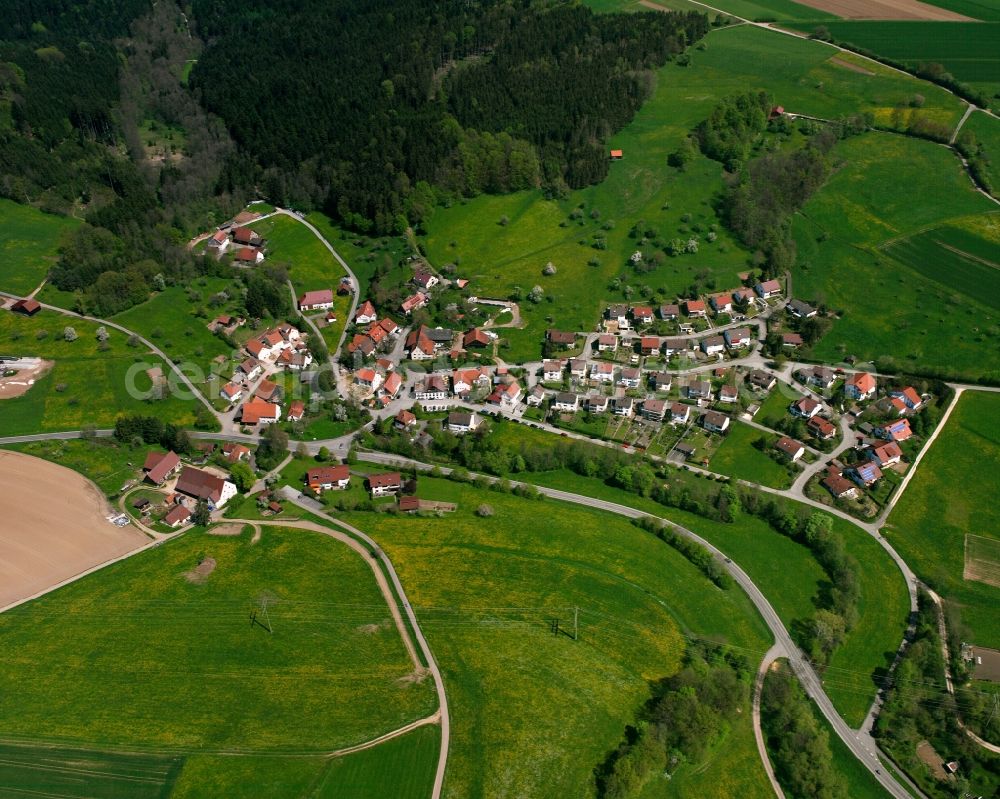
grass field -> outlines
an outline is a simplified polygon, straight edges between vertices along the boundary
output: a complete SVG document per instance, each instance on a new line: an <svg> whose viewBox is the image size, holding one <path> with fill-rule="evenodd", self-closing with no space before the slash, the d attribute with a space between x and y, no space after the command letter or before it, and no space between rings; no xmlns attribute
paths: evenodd
<svg viewBox="0 0 1000 799"><path fill-rule="evenodd" d="M56 259L61 236L81 223L75 218L47 214L29 206L19 204L7 199L0 199L0 290L15 294L24 295L35 289L43 280Z"/></svg>
<svg viewBox="0 0 1000 799"><path fill-rule="evenodd" d="M479 295L508 296L516 285L527 291L536 283L544 288L546 299L537 305L522 303L526 329L506 332L512 346L502 354L509 361L537 357L544 328L588 329L596 322L602 301L622 300L622 294L606 288L616 276L638 291L645 286L667 299L686 289L698 274L722 288L736 283L736 274L747 267L747 255L721 226L712 208L712 198L721 188L720 165L698 156L683 173L666 167L666 159L724 95L765 87L788 109L825 118L869 110L887 125L904 108L918 89L927 99L920 113L949 125L958 122L962 104L941 90L876 65L865 75L833 60L836 53L825 45L744 26L715 31L705 41L705 50L693 50L691 66L670 64L659 71L656 90L629 125L612 138L611 146L624 149L625 159L613 165L602 184L571 193L565 201L547 201L536 191L498 197L484 196L438 210L427 225L426 248L433 264L457 262ZM628 234L638 220L664 240L694 234L702 238L698 254L672 257L654 271L639 275L624 266L638 245ZM551 260L558 274L543 278L541 270ZM592 247L600 234L607 243L604 251ZM710 244L705 236L715 226L718 239ZM574 209L583 212L579 219L569 218Z"/></svg>
<svg viewBox="0 0 1000 799"><path fill-rule="evenodd" d="M994 195L1000 192L1000 120L990 116L981 111L977 111L970 115L962 129L963 132L968 131L973 133L986 152L988 163L987 170Z"/></svg>
<svg viewBox="0 0 1000 799"><path fill-rule="evenodd" d="M167 375L167 365L141 347L128 347L125 334L109 328L108 350L101 352L96 336L97 324L63 316L51 311L43 311L31 318L0 311L0 352L54 360L55 366L21 397L5 399L0 404L0 428L7 435L79 429L89 424L99 428L112 426L121 413L154 413L166 421L189 424L194 420L194 402L172 397L161 400L149 400L133 397L129 387L130 382L140 392L147 392L153 384L144 370L158 365ZM62 334L67 325L72 326L79 337L68 343Z"/></svg>
<svg viewBox="0 0 1000 799"><path fill-rule="evenodd" d="M185 760L168 799L206 799L223 796L227 799L258 799L265 796L275 799L298 799L314 797L313 788L322 775L329 760L318 758L260 756L242 757L211 755L188 755Z"/></svg>
<svg viewBox="0 0 1000 799"><path fill-rule="evenodd" d="M374 748L332 760L315 794L318 799L382 799L390 796L396 799L427 799L435 774L441 734L438 726L419 728L401 737L382 744Z"/></svg>
<svg viewBox="0 0 1000 799"><path fill-rule="evenodd" d="M682 634L714 637L759 653L769 640L759 619L740 592L716 590L685 560L661 542L622 519L576 507L522 499L421 476L418 496L458 502L459 510L441 520L348 513L347 518L373 536L391 556L446 679L452 715L452 751L445 791L448 797L535 796L591 796L591 772L617 743L648 693L650 682L675 672L684 649ZM726 787L719 796L767 796L762 769L752 760L752 741L733 733L712 767L712 774L725 775ZM580 608L580 641L551 633L553 618L559 618L562 631L572 624L573 605ZM482 502L493 506L494 516L479 518L473 513Z"/></svg>
<svg viewBox="0 0 1000 799"><path fill-rule="evenodd" d="M436 701L431 684L402 681L413 669L368 567L356 553L320 534L268 528L260 542L251 545L248 536L230 537L190 534L121 562L0 617L2 650L0 726L6 736L38 742L73 742L98 747L123 746L206 754L222 750L272 755L327 750L364 741L432 712ZM273 633L247 622L264 597L270 597L268 611ZM216 561L215 570L199 582L186 575L208 556Z"/></svg>
<svg viewBox="0 0 1000 799"><path fill-rule="evenodd" d="M1000 376L1000 349L989 333L999 318L980 298L962 294L958 285L946 287L895 260L878 248L940 225L981 227L996 215L996 206L975 191L957 159L943 147L909 138L870 133L840 143L834 152L842 167L806 205L793 225L799 255L794 277L795 294L827 303L843 313L832 329L814 348L813 356L834 362L852 354L868 361L891 353L898 369L932 369L941 373L978 377L984 375Z"/></svg>
<svg viewBox="0 0 1000 799"><path fill-rule="evenodd" d="M739 479L744 479L775 488L787 488L792 482L792 476L787 468L769 455L752 445L759 438L775 438L745 424L737 422L731 426L721 445L712 457L709 469Z"/></svg>
<svg viewBox="0 0 1000 799"><path fill-rule="evenodd" d="M331 219L320 212L313 212L307 215L307 220L318 229L350 266L360 284L360 293L362 298L366 297L377 266L383 263L390 268L406 255L409 250L403 237L384 237L377 239L368 239L361 235L344 230L336 225Z"/></svg>
<svg viewBox="0 0 1000 799"><path fill-rule="evenodd" d="M986 21L1000 21L1000 0L924 0L932 5L952 10L975 19Z"/></svg>
<svg viewBox="0 0 1000 799"><path fill-rule="evenodd" d="M883 251L920 274L934 281L943 287L952 289L988 307L995 312L1000 312L1000 247L959 228L944 226L926 231L888 245Z"/></svg>
<svg viewBox="0 0 1000 799"><path fill-rule="evenodd" d="M790 405L803 395L793 389L786 384L779 382L762 403L760 403L760 408L754 418L757 423L772 428L788 414Z"/></svg>
<svg viewBox="0 0 1000 799"><path fill-rule="evenodd" d="M823 22L835 40L857 46L915 68L922 63L933 62L939 63L958 80L982 91L989 97L1000 87L1000 49L996 46L1000 35L1000 10L984 10L994 21L989 22L832 20ZM803 24L792 25L806 31L811 31L814 26Z"/></svg>
<svg viewBox="0 0 1000 799"><path fill-rule="evenodd" d="M143 303L116 315L113 321L141 334L177 363L195 364L202 374L209 375L212 359L219 355L230 356L231 350L223 340L207 329L207 325L215 316L227 310L226 307L210 308L206 302L216 293L225 290L233 291L233 282L217 278L203 278L192 285L190 289L178 286L170 287ZM192 377L196 385L200 382Z"/></svg>
<svg viewBox="0 0 1000 799"><path fill-rule="evenodd" d="M250 225L268 242L267 263L287 265L288 273L297 293L319 289L336 288L341 278L347 274L318 238L307 227L291 217L284 215L277 215Z"/></svg>
<svg viewBox="0 0 1000 799"><path fill-rule="evenodd" d="M989 498L997 495L997 471L1000 464L1000 441L995 422L1000 416L1000 396L985 393L965 392L947 423L931 447L888 520L885 534L918 575L960 610L964 639L982 646L1000 648L1000 619L996 612L1000 598L1000 589L978 582L963 580L966 533L1000 540L1000 510Z"/></svg>
<svg viewBox="0 0 1000 799"><path fill-rule="evenodd" d="M33 796L66 799L158 799L174 795L171 791L182 763L182 758L172 756L116 754L58 747L24 746L0 743L0 796L9 797Z"/></svg>
<svg viewBox="0 0 1000 799"><path fill-rule="evenodd" d="M99 438L91 441L81 440L51 440L12 445L7 444L7 448L55 462L80 473L95 483L108 496L116 494L126 480L138 475L141 466L148 452L159 449L158 447L144 446L134 449L109 438Z"/></svg>
<svg viewBox="0 0 1000 799"><path fill-rule="evenodd" d="M609 486L598 478L585 478L566 469L552 472L521 474L517 478L534 483L603 499L636 508L683 525L711 541L743 567L772 603L787 627L810 618L815 610L815 598L826 582L823 571L804 547L780 535L759 519L744 516L735 524L716 523ZM846 520L834 518L834 530L842 536L848 549L858 562L860 591L857 624L833 655L825 675L825 687L838 710L852 726L861 723L873 698L880 673L889 665L902 638L909 609L908 596L903 578L895 565L874 539ZM796 575L797 580L788 580L789 573Z"/></svg>

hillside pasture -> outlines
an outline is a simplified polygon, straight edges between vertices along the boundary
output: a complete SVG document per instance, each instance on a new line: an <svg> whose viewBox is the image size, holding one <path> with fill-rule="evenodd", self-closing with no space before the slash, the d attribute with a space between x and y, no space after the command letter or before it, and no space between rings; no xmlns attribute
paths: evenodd
<svg viewBox="0 0 1000 799"><path fill-rule="evenodd" d="M56 262L61 236L82 223L75 218L48 214L30 206L19 204L7 199L0 199L0 290L19 295L30 293L44 280L50 268Z"/></svg>
<svg viewBox="0 0 1000 799"><path fill-rule="evenodd" d="M267 257L264 264L280 264L287 267L289 277L298 293L314 290L331 288L335 289L346 272L312 231L294 218L283 214L279 214L250 225L267 241Z"/></svg>
<svg viewBox="0 0 1000 799"><path fill-rule="evenodd" d="M999 545L990 545L989 541L1000 542L1000 509L986 498L996 496L998 469L1000 465L1000 438L994 421L1000 417L1000 395L968 391L962 394L953 413L922 461L920 466L889 518L884 533L917 574L959 611L965 639L986 647L1000 648L1000 623L996 611L1000 598L1000 588L964 578L967 554L966 540L969 533L988 540L974 544L973 555L988 547L995 552Z"/></svg>
<svg viewBox="0 0 1000 799"><path fill-rule="evenodd" d="M135 746L140 729L142 746L152 751L281 755L325 752L369 740L432 712L437 704L431 682L412 679L413 667L368 565L357 553L319 533L273 527L255 544L246 534L234 537L192 533L141 553L0 616L0 691L6 697L0 709L0 727L12 738L110 748ZM210 557L215 567L203 580L191 581L187 575ZM268 629L250 620L266 598Z"/></svg>
<svg viewBox="0 0 1000 799"><path fill-rule="evenodd" d="M765 451L758 450L754 443L761 438L771 439L775 437L736 421L730 428L721 445L711 458L710 465L711 470L734 478L748 480L764 485L776 488L786 488L792 483L792 476L787 468L773 458Z"/></svg>
<svg viewBox="0 0 1000 799"><path fill-rule="evenodd" d="M168 365L142 347L128 347L125 333L108 328L107 350L102 350L96 336L98 324L44 310L32 318L0 311L0 352L55 361L53 368L23 395L0 401L0 427L6 435L82 429L86 426L111 427L118 415L125 413L155 414L165 421L186 425L194 421L195 403L170 396L163 399L147 399L154 384L145 370L158 367L165 376L169 373ZM75 341L65 341L64 329L72 326L78 337Z"/></svg>
<svg viewBox="0 0 1000 799"><path fill-rule="evenodd" d="M1000 120L981 111L975 111L970 115L962 129L963 133L967 131L973 134L985 152L986 158L986 169L992 189L995 194L1000 194ZM1000 91L1000 85L996 88Z"/></svg>
<svg viewBox="0 0 1000 799"><path fill-rule="evenodd" d="M670 675L679 667L686 635L711 637L744 648L752 659L770 639L744 596L735 591L718 591L672 548L620 518L560 503L534 501L422 476L418 486L419 497L457 502L460 508L443 519L388 516L384 514L347 514L346 518L373 536L392 558L448 685L452 724L452 746L445 795L451 797L510 795L539 796L585 796L591 794L592 771L618 743L649 693L650 682ZM711 766L711 773L728 776L718 796L767 796L762 769L753 765L752 740L732 732ZM580 640L572 640L573 606L579 607ZM484 502L494 508L493 516L476 517L475 510ZM562 633L553 634L556 618Z"/></svg>

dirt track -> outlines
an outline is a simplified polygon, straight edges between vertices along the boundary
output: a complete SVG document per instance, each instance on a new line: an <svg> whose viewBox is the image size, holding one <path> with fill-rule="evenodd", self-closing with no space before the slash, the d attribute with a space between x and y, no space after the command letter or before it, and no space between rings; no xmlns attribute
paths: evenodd
<svg viewBox="0 0 1000 799"><path fill-rule="evenodd" d="M105 519L111 510L96 486L74 471L41 459L15 452L0 451L0 483L5 499L0 518L0 607L40 592L89 568L148 544L148 539L133 527L117 528Z"/></svg>
<svg viewBox="0 0 1000 799"><path fill-rule="evenodd" d="M913 0L796 0L801 4L837 15L847 19L900 20L967 21L975 21L971 18L952 11Z"/></svg>

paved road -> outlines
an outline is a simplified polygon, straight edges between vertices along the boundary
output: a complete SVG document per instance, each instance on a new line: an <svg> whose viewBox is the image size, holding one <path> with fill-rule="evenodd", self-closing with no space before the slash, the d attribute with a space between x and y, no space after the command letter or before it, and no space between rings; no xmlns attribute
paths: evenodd
<svg viewBox="0 0 1000 799"><path fill-rule="evenodd" d="M762 592L744 571L715 546L695 533L666 519L662 519L677 532L704 547L719 561L751 600L775 638L775 644L787 659L806 692L813 700L836 734L890 795L899 799L912 799L910 792L880 765L875 742L867 731L853 731L837 712L822 686L821 680L795 644L778 615ZM550 488L535 486L539 492L555 499L594 508L630 518L646 517L650 514L620 504ZM375 462L430 470L433 466L418 461L380 453L365 452L364 458ZM438 467L444 474L451 471L446 468Z"/></svg>
<svg viewBox="0 0 1000 799"><path fill-rule="evenodd" d="M368 551L376 553L390 579L406 613L420 649L434 680L438 697L442 737L438 762L431 799L440 799L443 788L450 743L450 715L443 677L429 645L420 627L415 613L409 602L397 573L390 559L374 540L360 530L323 512L315 510L297 498L292 498L290 502L313 513L328 522L345 530L368 547Z"/></svg>

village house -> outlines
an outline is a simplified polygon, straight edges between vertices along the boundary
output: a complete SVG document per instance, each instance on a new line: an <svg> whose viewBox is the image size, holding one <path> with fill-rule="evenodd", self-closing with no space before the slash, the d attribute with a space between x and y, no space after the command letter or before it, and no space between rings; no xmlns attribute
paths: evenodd
<svg viewBox="0 0 1000 799"><path fill-rule="evenodd" d="M666 357L690 350L690 340L683 338L665 338L662 343L662 354Z"/></svg>
<svg viewBox="0 0 1000 799"><path fill-rule="evenodd" d="M719 402L726 403L734 403L738 401L739 397L739 393L737 387L733 385L726 384L720 388L718 396Z"/></svg>
<svg viewBox="0 0 1000 799"><path fill-rule="evenodd" d="M369 300L365 300L358 308L355 314L354 320L356 324L363 325L369 324L377 320L377 313L373 303Z"/></svg>
<svg viewBox="0 0 1000 799"><path fill-rule="evenodd" d="M154 485L161 486L171 476L177 472L180 467L180 457L175 453L171 451L164 453L152 452L148 454L143 465L144 478Z"/></svg>
<svg viewBox="0 0 1000 799"><path fill-rule="evenodd" d="M640 340L640 351L642 355L650 356L659 354L660 344L659 338L655 336L643 336Z"/></svg>
<svg viewBox="0 0 1000 799"><path fill-rule="evenodd" d="M171 528L177 528L189 522L191 518L192 514L191 510L182 504L178 504L173 507L163 518L162 522Z"/></svg>
<svg viewBox="0 0 1000 799"><path fill-rule="evenodd" d="M657 372L650 375L650 385L653 390L657 392L670 392L672 385L672 377L669 373L663 372Z"/></svg>
<svg viewBox="0 0 1000 799"><path fill-rule="evenodd" d="M687 424L690 419L691 406L683 403L673 402L670 406L670 424Z"/></svg>
<svg viewBox="0 0 1000 799"><path fill-rule="evenodd" d="M254 358L262 361L270 359L273 353L269 345L259 337L249 339L244 346L245 351Z"/></svg>
<svg viewBox="0 0 1000 799"><path fill-rule="evenodd" d="M262 372L262 364L254 357L250 357L243 361L237 368L237 374L242 376L243 381L254 381Z"/></svg>
<svg viewBox="0 0 1000 799"><path fill-rule="evenodd" d="M221 230L217 230L208 240L206 245L208 249L217 253L222 253L226 251L230 243L229 237L225 231Z"/></svg>
<svg viewBox="0 0 1000 799"><path fill-rule="evenodd" d="M731 292L715 294L710 296L710 302L716 313L731 313L733 306L733 301Z"/></svg>
<svg viewBox="0 0 1000 799"><path fill-rule="evenodd" d="M646 399L641 403L640 412L642 416L653 421L662 422L666 413L667 404L665 400L659 399Z"/></svg>
<svg viewBox="0 0 1000 799"><path fill-rule="evenodd" d="M870 448L870 459L876 462L879 466L883 468L899 463L902 458L902 451L898 444L894 441L886 441L888 442L874 445Z"/></svg>
<svg viewBox="0 0 1000 799"><path fill-rule="evenodd" d="M769 391L776 385L776 378L769 373L759 369L754 369L748 374L747 381L755 388L760 390Z"/></svg>
<svg viewBox="0 0 1000 799"><path fill-rule="evenodd" d="M405 315L409 315L414 311L419 309L425 307L428 301L428 296L419 291L405 299L400 305L400 309Z"/></svg>
<svg viewBox="0 0 1000 799"><path fill-rule="evenodd" d="M585 379L587 375L587 361L583 359L570 359L569 364L569 370L571 377L581 380Z"/></svg>
<svg viewBox="0 0 1000 799"><path fill-rule="evenodd" d="M856 483L862 487L867 488L873 485L882 478L882 473L880 467L874 462L869 462L865 463L859 463L846 472Z"/></svg>
<svg viewBox="0 0 1000 799"><path fill-rule="evenodd" d="M802 337L799 333L791 332L785 332L781 334L782 344L783 347L796 348L800 347L805 343Z"/></svg>
<svg viewBox="0 0 1000 799"><path fill-rule="evenodd" d="M363 388L369 389L373 391L377 389L382 382L382 376L375 370L369 367L365 367L358 370L355 374L355 380L357 384Z"/></svg>
<svg viewBox="0 0 1000 799"><path fill-rule="evenodd" d="M605 395L591 393L587 396L585 402L585 410L592 414L600 414L606 412L609 406L609 398Z"/></svg>
<svg viewBox="0 0 1000 799"><path fill-rule="evenodd" d="M316 493L320 493L324 491L345 489L349 486L350 478L350 470L347 464L331 466L315 467L307 470L305 481L307 486Z"/></svg>
<svg viewBox="0 0 1000 799"><path fill-rule="evenodd" d="M693 381L688 384L686 392L687 397L693 399L711 399L712 395L711 384L707 381Z"/></svg>
<svg viewBox="0 0 1000 799"><path fill-rule="evenodd" d="M876 389L876 380L874 376L867 372L858 372L848 377L844 385L844 395L850 398L861 401L868 400L874 396Z"/></svg>
<svg viewBox="0 0 1000 799"><path fill-rule="evenodd" d="M631 309L632 320L638 325L642 324L643 325L652 323L654 320L654 315L651 307L647 306L636 306Z"/></svg>
<svg viewBox="0 0 1000 799"><path fill-rule="evenodd" d="M641 384L642 373L639 368L627 367L622 369L618 380L618 384L630 389L638 388Z"/></svg>
<svg viewBox="0 0 1000 799"><path fill-rule="evenodd" d="M836 427L826 419L817 415L808 419L807 427L813 435L822 440L828 440L834 438L836 434Z"/></svg>
<svg viewBox="0 0 1000 799"><path fill-rule="evenodd" d="M753 289L749 288L737 288L732 293L733 302L738 306L749 306L754 303L756 296Z"/></svg>
<svg viewBox="0 0 1000 799"><path fill-rule="evenodd" d="M250 247L241 247L234 259L240 263L257 265L263 262L265 257L263 252L259 249Z"/></svg>
<svg viewBox="0 0 1000 799"><path fill-rule="evenodd" d="M684 302L685 313L688 317L695 318L703 318L707 317L707 310L704 301L694 299L696 300L688 300Z"/></svg>
<svg viewBox="0 0 1000 799"><path fill-rule="evenodd" d="M195 501L202 500L206 502L210 510L222 508L237 492L235 484L209 472L189 466L184 466L176 483L175 491Z"/></svg>
<svg viewBox="0 0 1000 799"><path fill-rule="evenodd" d="M634 415L634 409L635 403L632 397L617 397L612 400L612 410L614 415L630 418Z"/></svg>
<svg viewBox="0 0 1000 799"><path fill-rule="evenodd" d="M782 293L782 287L780 281L772 279L767 281L759 282L755 285L755 290L758 296L763 299L769 299Z"/></svg>
<svg viewBox="0 0 1000 799"><path fill-rule="evenodd" d="M792 299L787 303L786 308L791 315L797 318L811 318L817 316L817 310L810 305L798 299Z"/></svg>
<svg viewBox="0 0 1000 799"><path fill-rule="evenodd" d="M401 490L402 486L402 480L400 472L392 472L369 475L368 479L369 491L373 497L385 496L395 494Z"/></svg>
<svg viewBox="0 0 1000 799"><path fill-rule="evenodd" d="M678 304L664 304L659 307L659 312L662 319L666 321L669 321L678 319L680 315L680 310Z"/></svg>
<svg viewBox="0 0 1000 799"><path fill-rule="evenodd" d="M825 366L816 366L803 369L800 373L800 377L804 379L806 383L823 389L829 389L834 383L836 379L836 375L833 370Z"/></svg>
<svg viewBox="0 0 1000 799"><path fill-rule="evenodd" d="M238 402L243 395L243 387L233 382L229 382L220 389L220 397L230 403Z"/></svg>
<svg viewBox="0 0 1000 799"><path fill-rule="evenodd" d="M263 239L257 232L246 226L242 226L236 228L233 232L233 239L238 245L253 246L259 246L263 243Z"/></svg>
<svg viewBox="0 0 1000 799"><path fill-rule="evenodd" d="M792 462L794 462L801 458L805 451L805 447L799 442L785 436L781 436L775 443L775 448L784 455Z"/></svg>
<svg viewBox="0 0 1000 799"><path fill-rule="evenodd" d="M369 336L365 334L355 334L352 339L347 345L347 349L348 353L360 352L363 357L367 358L374 354L377 348L376 342Z"/></svg>
<svg viewBox="0 0 1000 799"><path fill-rule="evenodd" d="M390 372L384 379L382 386L382 391L385 397L389 400L394 399L398 394L403 383L403 380L400 374L396 372Z"/></svg>
<svg viewBox="0 0 1000 799"><path fill-rule="evenodd" d="M305 403L301 400L296 400L290 403L287 413L287 419L292 422L301 421L304 416L305 410Z"/></svg>
<svg viewBox="0 0 1000 799"><path fill-rule="evenodd" d="M519 384L516 380L511 380L509 383L498 385L487 400L488 403L500 406L506 408L514 408L522 398L522 390Z"/></svg>
<svg viewBox="0 0 1000 799"><path fill-rule="evenodd" d="M480 349L488 347L492 344L492 339L487 333L478 328L472 328L463 336L463 348L468 349L475 348Z"/></svg>
<svg viewBox="0 0 1000 799"><path fill-rule="evenodd" d="M538 407L544 402L546 395L545 389L540 385L535 384L528 393L525 401L529 406Z"/></svg>
<svg viewBox="0 0 1000 799"><path fill-rule="evenodd" d="M629 316L629 309L627 305L623 304L613 304L607 308L606 315L609 320L616 323L619 329L629 329L630 325Z"/></svg>
<svg viewBox="0 0 1000 799"><path fill-rule="evenodd" d="M606 383L612 383L614 379L614 368L611 363L603 362L595 362L590 365L590 379L597 382Z"/></svg>
<svg viewBox="0 0 1000 799"><path fill-rule="evenodd" d="M269 402L277 401L281 397L283 390L281 386L272 380L265 378L257 386L254 393L256 398Z"/></svg>
<svg viewBox="0 0 1000 799"><path fill-rule="evenodd" d="M429 271L425 269L418 269L415 273L412 279L412 283L422 290L427 290L439 284L440 282L439 278Z"/></svg>
<svg viewBox="0 0 1000 799"><path fill-rule="evenodd" d="M562 331L550 329L546 332L546 339L552 344L562 349L570 348L574 346L576 339L575 333L568 331Z"/></svg>
<svg viewBox="0 0 1000 799"><path fill-rule="evenodd" d="M405 347L409 355L412 360L423 360L432 359L435 354L435 343L427 336L427 327L422 325L420 327L410 331L405 341Z"/></svg>
<svg viewBox="0 0 1000 799"><path fill-rule="evenodd" d="M473 388L478 386L482 388L488 387L491 383L490 375L486 369L478 367L477 368L456 370L452 375L452 391L459 396L464 396L471 392Z"/></svg>
<svg viewBox="0 0 1000 799"><path fill-rule="evenodd" d="M849 480L848 481L836 467L831 466L821 483L831 494L836 499L853 499L857 497L858 493L857 489Z"/></svg>
<svg viewBox="0 0 1000 799"><path fill-rule="evenodd" d="M417 417L409 410L405 409L401 409L394 418L394 427L399 430L405 430L416 425L417 423Z"/></svg>
<svg viewBox="0 0 1000 799"><path fill-rule="evenodd" d="M255 397L245 403L241 409L241 422L246 425L271 424L278 422L280 419L281 411L280 406L274 403L268 402Z"/></svg>
<svg viewBox="0 0 1000 799"><path fill-rule="evenodd" d="M913 434L909 420L904 418L884 423L873 428L873 434L878 438L898 442L902 442L908 440Z"/></svg>
<svg viewBox="0 0 1000 799"><path fill-rule="evenodd" d="M312 355L307 349L303 349L294 351L287 349L283 349L280 353L276 361L277 365L283 368L294 371L302 371L314 362Z"/></svg>
<svg viewBox="0 0 1000 799"><path fill-rule="evenodd" d="M806 419L811 419L822 410L822 405L818 402L810 397L804 397L791 403L789 410L794 415Z"/></svg>
<svg viewBox="0 0 1000 799"><path fill-rule="evenodd" d="M456 411L449 413L446 422L446 427L448 431L459 435L475 431L481 423L481 419L473 412L463 411Z"/></svg>
<svg viewBox="0 0 1000 799"><path fill-rule="evenodd" d="M908 410L915 411L921 408L923 404L923 399L911 385L907 387L890 392L890 396L901 401Z"/></svg>
<svg viewBox="0 0 1000 799"><path fill-rule="evenodd" d="M577 394L570 392L560 392L555 395L552 405L553 409L560 411L575 413L578 409L579 403L579 398Z"/></svg>
<svg viewBox="0 0 1000 799"><path fill-rule="evenodd" d="M447 398L449 394L447 380L441 375L434 374L428 376L421 382L416 385L414 389L414 398L419 401L434 400L442 400Z"/></svg>
<svg viewBox="0 0 1000 799"><path fill-rule="evenodd" d="M321 289L323 290L307 291L298 297L298 306L300 311L326 310L332 307L334 303L334 293L332 289Z"/></svg>
<svg viewBox="0 0 1000 799"><path fill-rule="evenodd" d="M724 332L724 337L729 348L734 349L748 347L751 342L751 331L747 328L735 328Z"/></svg>
<svg viewBox="0 0 1000 799"><path fill-rule="evenodd" d="M618 337L613 334L600 334L597 339L597 348L599 352L612 351L612 352L617 350L618 342Z"/></svg>
<svg viewBox="0 0 1000 799"><path fill-rule="evenodd" d="M705 412L701 418L701 424L708 431L720 433L725 432L728 428L730 421L729 416L719 412L710 410Z"/></svg>
<svg viewBox="0 0 1000 799"><path fill-rule="evenodd" d="M558 382L562 380L563 362L558 360L543 360L542 375L543 382Z"/></svg>
<svg viewBox="0 0 1000 799"><path fill-rule="evenodd" d="M725 349L725 340L721 335L711 336L701 340L700 345L703 352L707 355L715 355L723 353Z"/></svg>
<svg viewBox="0 0 1000 799"><path fill-rule="evenodd" d="M224 442L221 447L221 452L224 458L230 463L245 462L251 454L251 450L244 445L236 442Z"/></svg>

